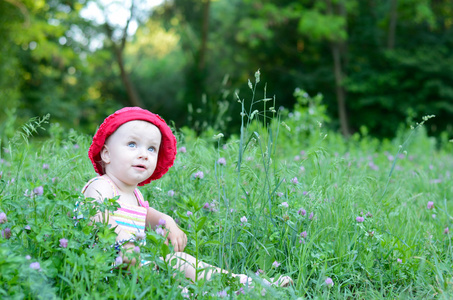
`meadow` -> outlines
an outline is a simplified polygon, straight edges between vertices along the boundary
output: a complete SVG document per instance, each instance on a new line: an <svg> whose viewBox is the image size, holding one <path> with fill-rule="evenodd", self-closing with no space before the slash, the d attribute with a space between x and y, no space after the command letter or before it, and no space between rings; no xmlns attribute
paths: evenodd
<svg viewBox="0 0 453 300"><path fill-rule="evenodd" d="M1 153L0 168L0 298L7 299L175 299L186 297L199 299L222 298L253 299L375 299L390 298L435 299L450 298L453 292L453 255L451 242L452 202L451 173L453 169L452 146L446 137L436 139L427 136L423 124L429 117L412 124L402 124L393 140L379 140L367 135L365 128L348 139L324 128L323 106L319 95L312 97L298 90L299 104L292 110L277 110L274 98L254 99L256 84L250 84L253 99L249 107L241 97L243 124L241 131L227 139L219 132L205 130L199 137L189 128L174 129L178 140L178 152L174 167L161 179L141 188L150 205L176 218L190 240L185 251L202 260L237 273L246 273L253 278L253 284L246 287L228 275L216 276L210 281L189 282L158 258L173 250L164 243L164 237L152 230L147 233L147 243L139 248L144 257L159 266L159 270L149 267L113 268L117 255L112 247L115 237L112 229L101 223L90 224L89 218L98 210L115 209L114 200L108 199L100 204L82 204L81 187L95 174L86 154L92 138L73 130L66 130L44 118L34 119L16 131ZM294 285L286 288L269 287L262 281L283 274L294 278ZM42 139L40 126L45 129L49 138ZM182 293L182 287L187 288L188 294ZM255 110L258 104L265 108Z"/></svg>

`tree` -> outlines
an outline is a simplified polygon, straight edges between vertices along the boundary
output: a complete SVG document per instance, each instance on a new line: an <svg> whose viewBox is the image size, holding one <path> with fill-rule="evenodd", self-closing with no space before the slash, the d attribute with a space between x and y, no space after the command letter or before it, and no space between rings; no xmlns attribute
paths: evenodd
<svg viewBox="0 0 453 300"><path fill-rule="evenodd" d="M91 20L94 24L94 28L100 29L98 37L101 41L103 47L110 50L114 58L119 70L119 76L126 92L129 105L143 107L144 104L135 86L130 77L130 71L128 71L125 62L124 53L128 41L135 32L135 30L130 30L133 23L137 27L146 22L149 17L150 9L146 2L138 0L122 1L111 1L93 0L88 3L86 9L81 13L85 18Z"/></svg>
<svg viewBox="0 0 453 300"><path fill-rule="evenodd" d="M180 48L186 55L186 64L183 70L185 86L181 92L187 109L187 123L194 129L199 132L209 127L219 130L225 128L230 118L223 116L230 107L225 98L225 90L219 93L229 82L225 82L224 78L230 78L230 72L232 68L230 57L223 55L225 51L235 52L229 41L234 40L233 36L234 32L227 32L225 28L226 24L232 25L231 19L236 17L234 13L236 12L235 6L239 1L235 0L227 2L223 1L199 0L174 0L166 2L153 13L153 17L165 24L166 28L174 28L180 38ZM214 35L211 31L212 27L216 29Z"/></svg>
<svg viewBox="0 0 453 300"><path fill-rule="evenodd" d="M180 38L176 30L171 27L168 31L158 22L151 17L147 22L138 28L133 39L129 43L124 55L126 64L131 71L131 79L134 83L143 100L145 106L152 111L160 114L168 121L174 121L177 126L182 126L186 125L186 105L183 100L183 92L185 89L185 77L183 72L186 62L186 55L182 50L178 43Z"/></svg>
<svg viewBox="0 0 453 300"><path fill-rule="evenodd" d="M180 127L187 123L200 132L209 127L215 130L237 132L239 111L234 94L238 92L242 99L248 100L249 91L246 82L259 68L263 85L256 96L276 96L277 104L291 109L295 105L294 89L299 87L311 94L322 93L334 128L340 128L346 136L364 125L372 135L393 136L401 121L426 114L438 114L431 122L430 132L436 134L446 129L453 114L452 99L453 7L450 0L367 0L363 1L351 0L236 0L224 1L202 0L167 0L159 8L151 9L144 0L113 1L103 6L104 0L52 0L46 1L16 0L0 0L0 71L7 76L0 76L0 95L7 108L17 110L17 115L26 118L51 112L53 119L70 126L94 127L101 117L123 105L143 105L174 118ZM127 12L123 22L117 22L116 10ZM87 18L86 12L90 12L97 8L99 18Z"/></svg>
<svg viewBox="0 0 453 300"><path fill-rule="evenodd" d="M397 12L398 0L390 0L389 24L388 35L388 39L387 46L389 50L390 50L394 49L395 43L395 34L397 22Z"/></svg>
<svg viewBox="0 0 453 300"><path fill-rule="evenodd" d="M106 47L111 48L119 68L122 82L127 92L128 98L132 106L136 106L143 107L143 103L135 87L135 85L130 79L129 73L126 70L124 59L124 52L128 35L128 31L132 20L134 20L136 11L136 1L132 0L128 12L129 15L123 28L119 28L118 25L114 25L108 22L109 19L107 14L107 10L103 5L98 2L101 7L104 14L105 21L104 26L105 30L107 34L107 40ZM119 35L115 33L120 32Z"/></svg>
<svg viewBox="0 0 453 300"><path fill-rule="evenodd" d="M352 119L352 123L366 125L372 134L380 136L394 136L399 123L415 118L420 119L423 115L436 114L436 118L430 120L428 128L430 133L438 134L443 130L447 130L452 109L453 93L451 86L452 70L451 66L453 57L448 49L453 49L452 28L449 21L453 19L452 1L426 1L400 0L394 13L391 1L379 7L372 1L359 3L359 12L351 23L350 41L355 46L350 49L350 55L357 58L350 64L350 69L355 71L348 76L345 86L348 91ZM395 40L393 47L389 47L389 27L396 12L399 21L395 24ZM364 39L364 27L368 35Z"/></svg>
<svg viewBox="0 0 453 300"><path fill-rule="evenodd" d="M267 44L266 40L273 40L274 44L281 47L283 41L282 36L288 36L290 31L289 27L296 23L297 32L294 33L298 40L290 42L297 44L297 48L292 48L304 52L302 56L317 54L307 52L306 46L310 43L310 47L315 47L319 54L324 51L324 47L329 48L331 60L330 68L334 70L332 82L335 88L340 125L342 133L347 136L350 132L347 114L346 95L343 85L347 60L347 30L346 25L348 16L347 11L354 9L355 1L304 1L300 2L292 1L270 1L264 0L258 2L254 0L252 5L256 8L250 17L241 22L241 39L250 43L258 43L260 49ZM295 65L304 69L305 60L302 58L290 68L304 76L305 70L294 70ZM284 57L292 63L299 54L295 51ZM284 32L283 35L276 34L280 31Z"/></svg>
<svg viewBox="0 0 453 300"><path fill-rule="evenodd" d="M89 79L82 75L84 71L84 65L79 54L84 45L71 37L71 27L75 24L83 25L83 21L79 18L78 13L83 6L77 1L23 1L16 0L5 2L0 0L0 5L5 8L0 10L6 17L1 20L10 20L2 31L7 47L2 52L2 61L1 65L9 76L5 76L4 90L14 94L14 97L8 97L7 103L17 110L17 115L24 119L36 116L41 116L50 113L53 120L62 122L71 126L77 125L83 107L80 100L84 98L88 85ZM13 85L7 82L12 79ZM17 98L16 102L10 101Z"/></svg>
<svg viewBox="0 0 453 300"><path fill-rule="evenodd" d="M350 132L346 106L346 92L343 86L344 76L345 78L342 60L345 61L346 54L346 45L344 35L343 33L347 32L346 26L347 14L343 1L338 1L337 8L338 14L334 13L333 5L331 0L326 0L327 8L327 12L330 17L336 15L340 18L339 21L340 22L338 36L334 37L331 43L332 55L334 64L335 86L338 106L339 118L341 127L341 131L344 136L349 136Z"/></svg>

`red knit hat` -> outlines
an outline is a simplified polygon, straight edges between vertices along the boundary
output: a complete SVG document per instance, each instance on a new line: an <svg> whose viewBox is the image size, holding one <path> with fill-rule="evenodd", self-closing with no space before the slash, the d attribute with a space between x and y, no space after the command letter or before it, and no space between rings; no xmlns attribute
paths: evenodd
<svg viewBox="0 0 453 300"><path fill-rule="evenodd" d="M161 117L147 110L136 107L125 107L108 116L100 126L93 138L93 140L88 152L88 155L93 165L95 170L99 175L103 175L105 173L101 164L102 160L100 154L107 138L116 131L117 128L129 121L140 120L146 121L156 126L160 131L162 136L156 168L153 174L146 180L138 184L140 186L147 184L154 180L161 178L169 169L173 165L176 155L176 139L170 128Z"/></svg>

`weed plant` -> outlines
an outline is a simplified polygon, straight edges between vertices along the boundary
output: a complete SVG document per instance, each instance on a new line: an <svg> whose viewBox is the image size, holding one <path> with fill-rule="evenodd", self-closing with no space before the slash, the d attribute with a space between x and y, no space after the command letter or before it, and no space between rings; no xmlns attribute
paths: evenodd
<svg viewBox="0 0 453 300"><path fill-rule="evenodd" d="M111 246L115 239L114 231L103 223L91 224L89 218L98 210L115 210L114 198L99 204L81 204L81 187L95 174L86 155L91 139L74 131L66 131L52 123L48 129L51 137L44 141L30 139L30 135L44 125L42 119L34 119L24 126L3 150L0 162L0 297L6 299L174 299L185 297L203 299L228 297L242 299L310 299L449 298L452 292L453 256L451 241L452 204L451 171L453 167L450 144L445 141L437 149L435 140L427 136L422 123L411 129L400 129L396 139L379 141L367 135L365 129L346 140L337 133L323 129L327 119L320 95L311 97L301 90L294 92L299 104L291 111L278 109L274 97L255 98L260 76L257 71L254 83L250 82L251 101L236 97L242 107L242 126L239 135L224 141L221 133L205 132L199 137L187 127L177 130L178 152L174 167L162 179L140 189L152 206L173 216L188 235L189 241L186 251L199 259L237 273L245 273L253 278L253 286L244 286L229 276L217 275L210 281L189 282L158 258L173 250L162 242L165 238L153 231L148 232L146 245L140 247L140 252L160 270L149 266L124 269L112 267L118 256ZM288 273L295 281L289 288L270 288L262 280Z"/></svg>

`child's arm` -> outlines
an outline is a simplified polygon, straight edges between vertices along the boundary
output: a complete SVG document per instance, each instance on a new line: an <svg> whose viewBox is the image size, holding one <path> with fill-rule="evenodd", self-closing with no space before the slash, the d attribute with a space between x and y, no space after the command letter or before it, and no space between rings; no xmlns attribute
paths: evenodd
<svg viewBox="0 0 453 300"><path fill-rule="evenodd" d="M109 199L114 197L114 192L111 187L111 186L107 181L103 180L95 180L88 186L84 193L86 198L93 198L97 201L103 201L103 199L107 198ZM130 235L126 231L121 231L119 227L114 219L109 217L107 210L105 213L99 212L93 217L93 221L98 222L103 222L107 220L109 225L113 228L115 228L115 232L117 235L116 241L125 240L130 239Z"/></svg>
<svg viewBox="0 0 453 300"><path fill-rule="evenodd" d="M91 183L87 188L84 193L86 198L93 198L97 201L101 201L106 198L114 198L114 193L110 184L104 180L96 180ZM109 217L107 210L105 213L99 212L93 217L93 221L98 222L103 222L108 219L108 223L115 229L115 233L117 234L116 241L125 240L129 239L130 235L126 232L120 230L118 225L114 219ZM134 265L137 263L134 257L131 261L121 250L120 255L123 259L123 263ZM123 244L122 248L125 250L125 253L132 252L135 246L131 241L127 243Z"/></svg>
<svg viewBox="0 0 453 300"><path fill-rule="evenodd" d="M165 227L169 232L168 236L168 240L170 241L174 248L175 252L182 252L187 244L187 237L185 233L179 228L173 218L161 212L160 212L153 208L149 207L147 213L146 221L147 227L151 225L151 228L155 228L159 224L159 220L161 219L165 220Z"/></svg>

